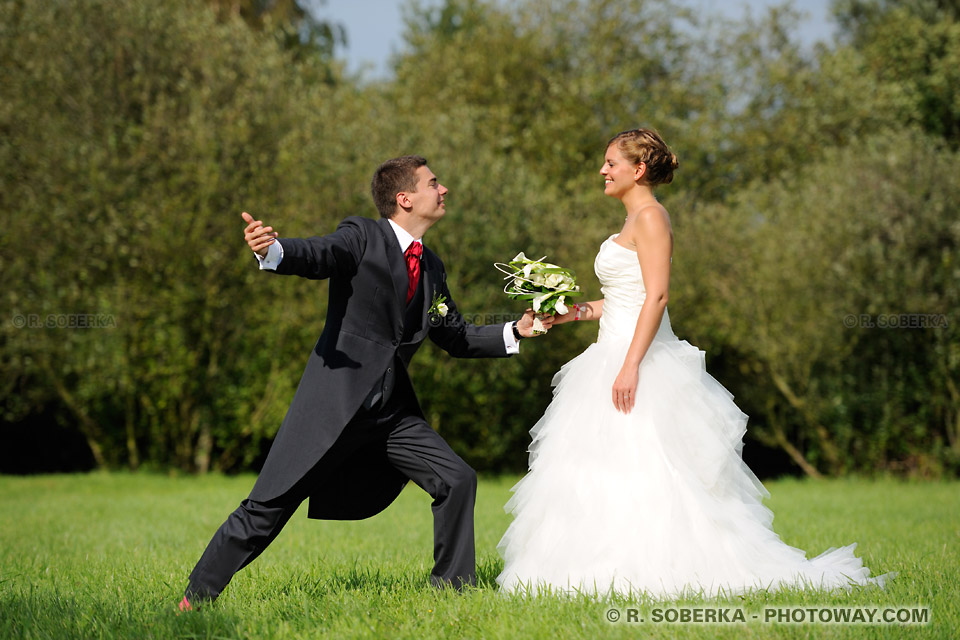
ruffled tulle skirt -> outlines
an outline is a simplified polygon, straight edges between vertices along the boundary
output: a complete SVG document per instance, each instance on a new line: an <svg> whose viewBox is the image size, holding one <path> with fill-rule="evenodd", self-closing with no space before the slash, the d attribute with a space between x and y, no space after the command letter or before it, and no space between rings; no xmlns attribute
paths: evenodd
<svg viewBox="0 0 960 640"><path fill-rule="evenodd" d="M515 487L505 509L515 517L498 546L506 565L497 580L504 591L553 591L602 595L643 593L662 599L697 593L708 597L734 594L757 588L775 590L784 586L829 589L859 584L883 584L884 576L873 578L853 552L856 544L827 551L809 560L803 551L784 544L771 528L773 514L761 502L769 494L740 458L747 417L734 404L732 395L705 371L703 351L672 336L657 335L641 363L634 410L629 414L618 413L612 404L611 389L629 343L618 339L600 340L563 367L554 378L554 399L531 432L529 472Z"/></svg>

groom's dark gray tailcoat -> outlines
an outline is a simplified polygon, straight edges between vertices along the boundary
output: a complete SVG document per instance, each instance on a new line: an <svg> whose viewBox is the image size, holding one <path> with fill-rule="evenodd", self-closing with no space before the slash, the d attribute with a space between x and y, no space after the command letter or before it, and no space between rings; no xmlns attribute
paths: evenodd
<svg viewBox="0 0 960 640"><path fill-rule="evenodd" d="M309 358L297 390L249 499L264 502L282 495L317 465L347 428L359 409L382 395L403 394L417 414L422 416L405 368L426 336L454 357L506 357L502 326L474 326L463 321L447 287L443 262L431 251L424 247L419 288L409 306L406 302L408 279L406 263L393 229L388 221L349 216L331 235L302 239L279 239L284 255L275 273L329 280L329 299L325 327ZM362 519L380 512L396 498L408 479L390 465L381 446L361 448L345 460L329 461L337 467L322 475L322 485L310 489L309 517L326 519ZM449 311L436 327L429 322L428 309L437 296L445 296Z"/></svg>

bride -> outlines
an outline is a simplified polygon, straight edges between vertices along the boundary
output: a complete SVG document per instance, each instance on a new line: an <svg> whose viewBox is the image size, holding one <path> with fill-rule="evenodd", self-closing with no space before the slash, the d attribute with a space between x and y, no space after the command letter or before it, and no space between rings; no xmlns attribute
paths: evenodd
<svg viewBox="0 0 960 640"><path fill-rule="evenodd" d="M657 133L644 128L619 133L608 144L602 169L604 193L623 202L627 214L621 231L604 241L594 262L604 299L572 306L567 314L555 317L554 325L577 320L600 320L598 341L562 367L554 379L554 398L531 433L529 472L515 487L505 509L515 517L498 546L506 565L497 580L504 591L650 595L659 598L730 595L756 588L796 587L829 589L857 584L883 584L885 576L873 577L854 554L855 544L827 551L812 559L781 541L771 528L773 514L761 504L768 493L740 457L747 418L732 401L732 395L705 371L703 352L673 334L667 309L673 238L668 212L654 197L653 187L671 182L678 161Z"/></svg>

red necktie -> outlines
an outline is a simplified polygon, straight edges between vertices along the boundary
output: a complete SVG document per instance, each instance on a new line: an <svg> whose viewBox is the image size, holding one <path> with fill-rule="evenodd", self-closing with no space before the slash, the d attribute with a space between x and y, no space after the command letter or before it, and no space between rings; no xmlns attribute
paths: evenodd
<svg viewBox="0 0 960 640"><path fill-rule="evenodd" d="M405 258L408 272L409 282L406 300L409 305L418 285L420 273L420 261L423 249L422 243L415 241L410 244L405 253Z"/></svg>

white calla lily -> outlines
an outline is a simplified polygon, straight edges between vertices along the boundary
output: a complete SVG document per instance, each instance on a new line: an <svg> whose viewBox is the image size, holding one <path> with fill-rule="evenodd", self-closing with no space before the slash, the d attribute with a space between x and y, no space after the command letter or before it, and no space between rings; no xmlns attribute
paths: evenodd
<svg viewBox="0 0 960 640"><path fill-rule="evenodd" d="M532 303L533 310L538 313L544 300L550 297L551 293L547 293L540 296L533 298Z"/></svg>

